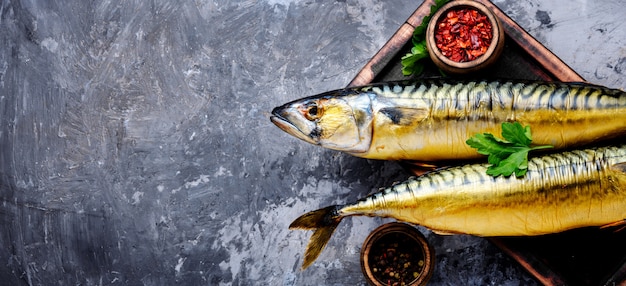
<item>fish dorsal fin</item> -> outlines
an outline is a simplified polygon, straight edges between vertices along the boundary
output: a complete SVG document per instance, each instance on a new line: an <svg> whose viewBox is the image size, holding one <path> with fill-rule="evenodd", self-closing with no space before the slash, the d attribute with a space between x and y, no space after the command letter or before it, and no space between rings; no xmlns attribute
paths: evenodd
<svg viewBox="0 0 626 286"><path fill-rule="evenodd" d="M395 107L386 107L380 109L379 112L392 121L392 123L399 125L409 125L420 122L425 119L428 115L428 110L426 109L417 108Z"/></svg>
<svg viewBox="0 0 626 286"><path fill-rule="evenodd" d="M626 173L626 162L621 162L623 163L618 163L611 166L611 169L617 171L624 173Z"/></svg>

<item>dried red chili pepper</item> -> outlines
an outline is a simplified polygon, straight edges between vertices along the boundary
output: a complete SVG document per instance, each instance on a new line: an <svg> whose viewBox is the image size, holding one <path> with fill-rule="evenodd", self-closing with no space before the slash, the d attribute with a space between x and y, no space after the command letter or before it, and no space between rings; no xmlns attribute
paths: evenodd
<svg viewBox="0 0 626 286"><path fill-rule="evenodd" d="M492 27L487 17L477 10L470 8L460 8L462 9L448 11L444 18L438 21L435 31L435 41L436 45L443 55L455 62L466 62L471 61L479 57L485 53L490 45L493 37Z"/></svg>

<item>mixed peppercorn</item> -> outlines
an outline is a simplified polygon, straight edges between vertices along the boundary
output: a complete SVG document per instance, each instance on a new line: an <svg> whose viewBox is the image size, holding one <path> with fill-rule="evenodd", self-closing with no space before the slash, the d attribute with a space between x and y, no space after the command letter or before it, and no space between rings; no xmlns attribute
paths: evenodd
<svg viewBox="0 0 626 286"><path fill-rule="evenodd" d="M369 259L371 262L371 269L375 278L380 282L386 285L391 285L395 286L408 285L420 276L424 267L424 255L417 242L401 233L393 232L386 235L372 245L372 250L369 255Z"/></svg>

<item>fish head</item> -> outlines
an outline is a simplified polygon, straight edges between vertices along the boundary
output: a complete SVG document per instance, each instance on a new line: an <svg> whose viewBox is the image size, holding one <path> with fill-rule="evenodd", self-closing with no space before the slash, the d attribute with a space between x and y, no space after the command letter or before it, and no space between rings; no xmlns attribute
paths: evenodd
<svg viewBox="0 0 626 286"><path fill-rule="evenodd" d="M346 90L334 91L293 101L275 108L272 112L271 121L282 130L304 141L330 149L352 153L360 153L368 151L371 143L371 124L372 120L371 101L367 94L350 93Z"/></svg>

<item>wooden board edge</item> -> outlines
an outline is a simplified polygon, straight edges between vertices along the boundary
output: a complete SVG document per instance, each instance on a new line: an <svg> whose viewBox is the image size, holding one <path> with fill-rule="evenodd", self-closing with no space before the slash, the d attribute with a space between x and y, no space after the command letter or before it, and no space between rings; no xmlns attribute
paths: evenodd
<svg viewBox="0 0 626 286"><path fill-rule="evenodd" d="M498 238L489 238L489 240L501 250L516 261L523 268L542 284L548 286L566 285L565 282L542 262L533 255L526 255L521 252L511 248L505 243Z"/></svg>
<svg viewBox="0 0 626 286"><path fill-rule="evenodd" d="M524 30L514 21L495 5L488 0L474 0L483 4L492 10L501 21L505 29L505 33L549 72L556 78L561 81L570 82L585 82L584 78L577 73L553 53ZM347 86L357 86L371 83L381 68L387 65L411 38L412 33L416 26L420 24L423 18L430 13L430 7L434 4L434 0L425 0L396 32L357 74Z"/></svg>
<svg viewBox="0 0 626 286"><path fill-rule="evenodd" d="M358 86L371 83L380 70L390 62L411 38L415 27L420 24L422 19L430 13L430 6L434 4L434 0L425 0L414 12L400 27L388 41L383 46L366 64L357 74L347 86Z"/></svg>
<svg viewBox="0 0 626 286"><path fill-rule="evenodd" d="M604 283L603 285L611 285L626 286L626 260L624 260L622 264L616 270Z"/></svg>
<svg viewBox="0 0 626 286"><path fill-rule="evenodd" d="M513 20L509 17L499 8L488 0L474 0L487 6L501 21L505 29L505 33L530 55L537 60L539 64L540 64L560 81L569 82L586 82L583 78L547 48L524 30Z"/></svg>
<svg viewBox="0 0 626 286"><path fill-rule="evenodd" d="M430 14L430 7L435 4L435 0L424 0L423 2L407 20L406 23L414 27L414 28L420 25L424 17L425 17Z"/></svg>
<svg viewBox="0 0 626 286"><path fill-rule="evenodd" d="M411 37L414 29L415 28L405 23L396 31L396 32L392 38L375 54L357 74L347 86L359 86L371 83L376 75L381 72L379 71L389 63L402 48Z"/></svg>

